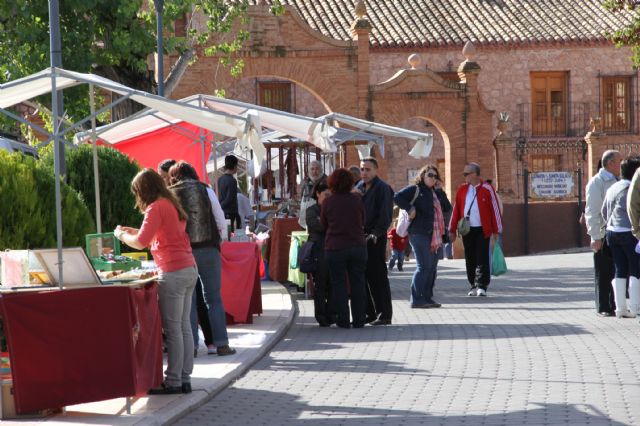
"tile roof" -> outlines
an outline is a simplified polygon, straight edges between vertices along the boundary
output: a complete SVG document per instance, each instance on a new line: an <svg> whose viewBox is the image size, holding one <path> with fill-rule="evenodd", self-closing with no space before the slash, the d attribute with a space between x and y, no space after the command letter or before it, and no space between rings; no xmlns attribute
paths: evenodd
<svg viewBox="0 0 640 426"><path fill-rule="evenodd" d="M612 14L601 7L602 0L366 0L367 17L373 27L371 33L371 46L375 48L428 47L463 45L468 39L478 45L570 43L581 43L606 42L605 34L620 28L631 21L634 13L627 11ZM283 4L292 6L312 28L327 36L341 40L351 40L349 29L354 19L354 10L357 0L280 0ZM254 4L260 0L253 0L249 2Z"/></svg>

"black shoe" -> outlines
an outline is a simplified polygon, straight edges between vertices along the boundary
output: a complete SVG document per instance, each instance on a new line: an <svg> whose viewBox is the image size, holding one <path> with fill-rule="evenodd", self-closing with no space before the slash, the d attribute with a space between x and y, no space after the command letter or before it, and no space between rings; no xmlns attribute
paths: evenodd
<svg viewBox="0 0 640 426"><path fill-rule="evenodd" d="M221 346L217 347L217 355L220 356L224 356L236 354L236 350L232 348L228 345L224 345L226 346Z"/></svg>
<svg viewBox="0 0 640 426"><path fill-rule="evenodd" d="M399 272L403 272L403 267L398 266L400 267L397 268Z"/></svg>
<svg viewBox="0 0 640 426"><path fill-rule="evenodd" d="M191 383L183 383L181 387L181 392L185 394L192 393L192 390Z"/></svg>
<svg viewBox="0 0 640 426"><path fill-rule="evenodd" d="M179 394L183 393L182 388L181 386L168 386L163 382L160 388L153 388L149 389L148 394L151 395L160 395Z"/></svg>
<svg viewBox="0 0 640 426"><path fill-rule="evenodd" d="M364 328L365 323L353 323L352 326L352 328Z"/></svg>
<svg viewBox="0 0 640 426"><path fill-rule="evenodd" d="M596 313L600 316L605 317L611 317L615 315L613 312L604 311Z"/></svg>
<svg viewBox="0 0 640 426"><path fill-rule="evenodd" d="M389 325L391 324L391 320L387 319L376 319L376 320L370 323L370 325L374 326L383 325Z"/></svg>
<svg viewBox="0 0 640 426"><path fill-rule="evenodd" d="M337 326L340 328L347 329L351 328L351 324L347 323L347 324L338 323Z"/></svg>

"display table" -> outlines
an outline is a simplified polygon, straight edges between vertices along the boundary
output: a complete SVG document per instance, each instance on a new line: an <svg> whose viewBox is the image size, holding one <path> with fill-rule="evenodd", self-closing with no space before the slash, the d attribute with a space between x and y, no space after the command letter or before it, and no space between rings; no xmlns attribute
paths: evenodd
<svg viewBox="0 0 640 426"><path fill-rule="evenodd" d="M289 261L289 253L292 231L303 231L303 228L299 225L297 216L292 218L277 218L273 219L272 229L270 234L269 257L269 274L272 280L282 282L287 281L288 277Z"/></svg>
<svg viewBox="0 0 640 426"><path fill-rule="evenodd" d="M82 403L143 394L150 388L159 386L163 379L161 324L156 284L152 282L140 287L119 286L115 285L64 290L56 290L1 294L0 305L10 357L16 410L18 414Z"/></svg>
<svg viewBox="0 0 640 426"><path fill-rule="evenodd" d="M293 231L291 234L291 240L289 252L288 281L289 281L295 284L299 287L304 288L305 286L307 274L300 271L297 259L299 251L308 239L308 233L305 231ZM292 267L294 265L297 267Z"/></svg>
<svg viewBox="0 0 640 426"><path fill-rule="evenodd" d="M260 276L260 266L262 259L259 247L255 242L224 242L221 247L222 272L221 295L227 317L227 323L253 323L252 315L262 313L262 306Z"/></svg>

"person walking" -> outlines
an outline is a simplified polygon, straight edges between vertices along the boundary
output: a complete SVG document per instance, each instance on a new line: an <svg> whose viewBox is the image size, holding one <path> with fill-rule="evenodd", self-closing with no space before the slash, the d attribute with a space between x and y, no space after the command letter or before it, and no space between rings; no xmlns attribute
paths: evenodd
<svg viewBox="0 0 640 426"><path fill-rule="evenodd" d="M398 271L403 272L404 256L404 251L407 244L409 240L408 236L401 237L397 233L397 219L395 219L391 229L388 231L387 236L390 242L391 254L388 266L388 270L391 272L397 261L397 267Z"/></svg>
<svg viewBox="0 0 640 426"><path fill-rule="evenodd" d="M365 210L361 195L352 191L353 185L353 178L349 171L343 168L338 168L330 175L327 182L332 195L322 201L320 221L322 226L326 231L325 242L325 254L330 276L331 287L333 292L333 303L336 314L336 322L339 328L350 328L348 292L345 278L348 273L351 298L351 313L353 328L364 328L366 315L366 295L365 271L367 263L367 252L364 231Z"/></svg>
<svg viewBox="0 0 640 426"><path fill-rule="evenodd" d="M451 210L451 206L442 189L437 190L436 186L439 176L437 168L432 165L427 165L421 169L415 180L415 184L408 186L395 194L394 201L400 208L406 210L413 217L408 230L409 234L409 240L415 254L417 266L412 279L410 304L412 308L438 308L442 305L433 300L433 288L435 283L438 260L438 250L443 244L443 236L446 231L443 210ZM411 200L415 200L412 205Z"/></svg>
<svg viewBox="0 0 640 426"><path fill-rule="evenodd" d="M169 188L179 199L188 216L186 229L189 236L192 250L198 268L201 286L198 291L202 291L207 311L207 318L217 355L222 356L236 354L235 350L229 346L228 334L226 327L226 316L221 295L221 258L220 253L222 238L215 220L212 203L209 197L206 185L200 181L196 171L190 164L184 161L178 161L169 171L171 185ZM194 340L194 348L198 347L197 304L197 294L193 296L190 321ZM207 349L210 354L214 352L211 347Z"/></svg>
<svg viewBox="0 0 640 426"><path fill-rule="evenodd" d="M449 235L451 243L455 241L458 224L462 219L467 220L470 226L467 234L462 236L464 249L467 278L471 288L467 295L472 296L486 296L490 280L489 250L491 240L497 241L498 236L502 231L502 219L493 187L482 180L480 166L473 162L465 165L463 175L466 182L459 186L456 193L452 216L449 226Z"/></svg>
<svg viewBox="0 0 640 426"><path fill-rule="evenodd" d="M317 260L316 270L313 274L314 290L314 311L316 320L321 327L328 327L335 322L335 316L332 300L332 294L329 277L329 270L326 259L324 254L326 233L320 219L321 213L321 207L325 199L331 195L326 179L317 182L311 191L311 196L317 203L306 209L306 222L309 235L309 241L313 241L313 255Z"/></svg>
<svg viewBox="0 0 640 426"><path fill-rule="evenodd" d="M615 307L614 297L611 282L614 278L615 272L611 250L605 238L605 228L606 224L602 215L602 208L607 190L615 183L620 174L621 154L615 150L609 150L602 153L602 167L595 176L591 178L586 187L586 194L585 217L587 232L591 239L591 248L594 252L595 292L595 301L596 311L598 315L606 317L614 315Z"/></svg>
<svg viewBox="0 0 640 426"><path fill-rule="evenodd" d="M193 370L193 337L189 319L193 293L196 283L198 272L186 229L188 216L175 196L166 186L161 176L154 169L145 168L132 179L131 188L136 200L136 206L144 216L140 229L118 225L114 231L114 236L135 250L149 247L159 271L158 281L158 294L162 324L166 337L168 361L164 380L161 387L150 389L148 394L174 394L191 392L191 374Z"/></svg>
<svg viewBox="0 0 640 426"><path fill-rule="evenodd" d="M231 231L235 231L235 229L239 228L243 225L238 212L238 202L237 198L238 188L238 183L234 176L237 171L238 163L238 158L232 155L226 155L224 162L224 173L218 180L218 188L219 200L226 219L230 220L231 227Z"/></svg>
<svg viewBox="0 0 640 426"><path fill-rule="evenodd" d="M393 204L393 192L390 186L377 176L378 170L378 161L372 157L366 157L361 162L361 180L357 187L361 194L365 206L366 218L364 229L366 235L368 258L367 256L366 279L368 283L367 310L367 320L373 325L390 325L392 320L392 301L386 261L386 253L387 231L391 223Z"/></svg>
<svg viewBox="0 0 640 426"><path fill-rule="evenodd" d="M621 162L621 180L612 185L606 192L602 210L602 215L606 224L606 240L611 250L615 269L615 277L612 282L615 304L615 315L619 318L634 318L638 315L640 307L640 255L635 251L638 240L633 236L631 224L627 210L627 199L631 180L640 165L640 157L629 157ZM629 284L629 294L630 298L629 309L627 309L626 292L627 280Z"/></svg>

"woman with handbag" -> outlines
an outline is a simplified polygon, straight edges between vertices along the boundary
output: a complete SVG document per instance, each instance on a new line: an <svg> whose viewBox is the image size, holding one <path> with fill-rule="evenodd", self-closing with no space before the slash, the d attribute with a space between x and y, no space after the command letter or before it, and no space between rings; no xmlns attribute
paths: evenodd
<svg viewBox="0 0 640 426"><path fill-rule="evenodd" d="M438 308L442 305L433 300L433 289L436 277L438 258L438 249L442 246L443 236L446 231L443 211L451 210L451 206L443 190L436 188L436 182L440 180L437 168L432 165L427 165L420 170L415 180L415 184L408 186L395 194L394 201L400 208L408 211L411 222L408 228L409 240L415 254L417 266L412 279L410 304L412 308Z"/></svg>
<svg viewBox="0 0 640 426"><path fill-rule="evenodd" d="M306 209L306 223L309 236L308 241L313 244L312 252L312 256L315 261L315 271L312 273L314 282L314 307L315 317L318 323L322 327L328 327L335 322L335 316L331 300L332 294L330 286L329 271L324 252L325 229L320 221L321 207L324 201L331 193L329 189L325 178L315 184L311 191L311 198L317 202Z"/></svg>

